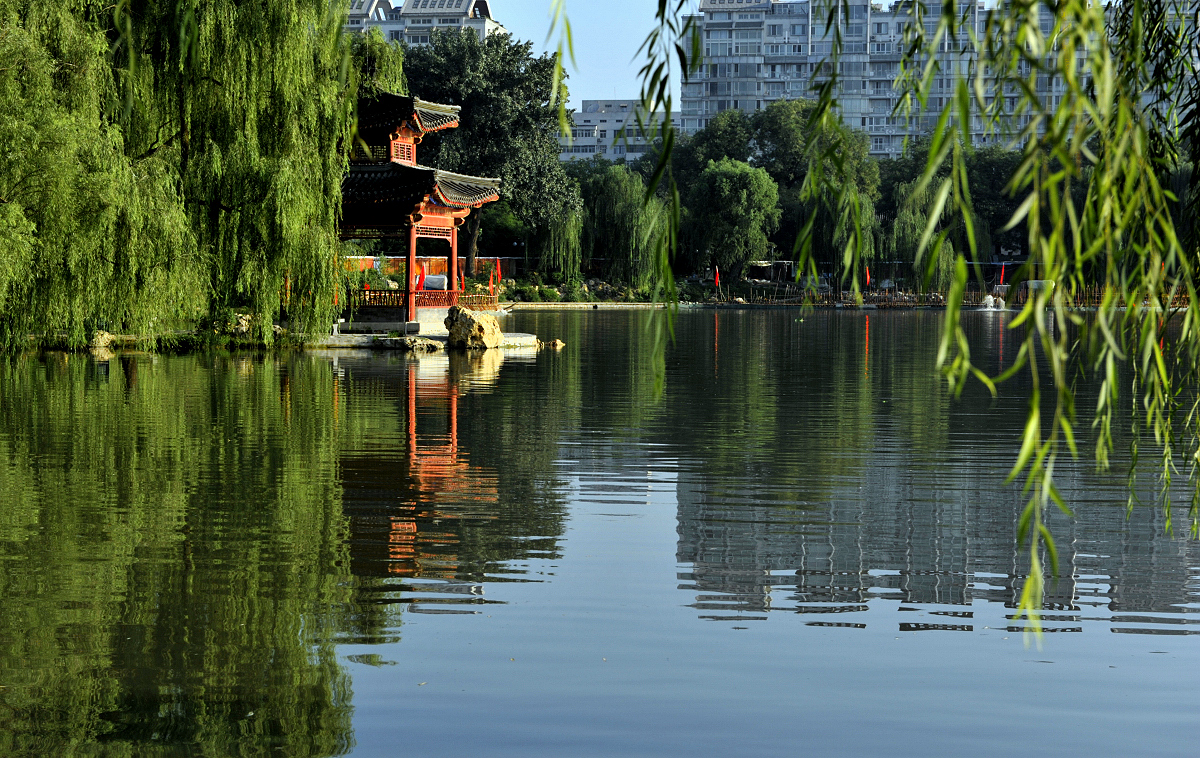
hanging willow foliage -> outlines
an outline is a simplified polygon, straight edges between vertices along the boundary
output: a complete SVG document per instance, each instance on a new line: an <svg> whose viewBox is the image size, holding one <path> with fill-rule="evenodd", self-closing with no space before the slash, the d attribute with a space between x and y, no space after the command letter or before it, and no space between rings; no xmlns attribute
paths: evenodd
<svg viewBox="0 0 1200 758"><path fill-rule="evenodd" d="M94 21L96 8L87 5L0 0L0 343L9 348L24 345L30 333L65 336L72 343L83 343L93 328L121 329L141 333L200 315L206 305L207 288L194 235L183 208L173 161L163 154L130 152L111 114L117 98L103 25Z"/></svg>
<svg viewBox="0 0 1200 758"><path fill-rule="evenodd" d="M656 271L656 243L663 233L669 215L665 203L656 197L645 200L645 186L640 176L623 165L612 165L599 174L588 179L582 189L586 211L583 233L587 259L601 262L599 268L605 279L627 282L639 290L653 284Z"/></svg>
<svg viewBox="0 0 1200 758"><path fill-rule="evenodd" d="M337 232L341 185L354 101L347 46L341 32L345 10L324 0L224 0L157 3L146 0L120 0L113 11L119 82L125 96L127 149L133 154L170 150L176 157L181 195L205 265L211 309L215 314L234 306L249 306L268 324L286 305L294 330L309 332L330 318L340 271Z"/></svg>
<svg viewBox="0 0 1200 758"><path fill-rule="evenodd" d="M536 230L531 241L532 251L538 256L538 271L557 274L563 282L578 277L582 260L581 251L581 240L583 225L583 213L574 203L565 207L561 213Z"/></svg>
<svg viewBox="0 0 1200 758"><path fill-rule="evenodd" d="M310 333L328 320L341 274L337 233L341 185L358 81L341 30L345 9L319 0L270 2L121 0L115 6L87 0L0 2L0 330L6 344L22 344L29 333L64 334L73 343L83 342L94 327L146 334L240 306L257 312L264 339L271 340L269 325L285 308L294 332ZM399 61L388 60L368 73L372 83L396 80Z"/></svg>
<svg viewBox="0 0 1200 758"><path fill-rule="evenodd" d="M1187 6L1167 0L1120 0L1108 5L1082 0L1027 0L1001 4L977 24L975 3L901 3L908 13L896 116L905 120L933 112L927 164L910 193L915 203L930 197L916 248L918 268L934 272L952 260L952 275L938 363L955 393L973 376L994 392L998 382L1024 371L1032 384L1023 440L1009 479L1023 479L1029 498L1016 535L1027 547L1030 564L1019 605L1037 630L1044 584L1043 555L1056 568L1056 550L1043 516L1051 505L1069 511L1054 483L1054 465L1059 454L1078 454L1074 377L1077 370L1098 378L1102 392L1091 417L1098 465L1108 467L1123 366L1132 372L1134 461L1142 430L1150 432L1157 451L1160 502L1172 530L1171 488L1176 470L1186 470L1193 488L1189 512L1191 536L1200 534L1200 408L1193 391L1200 377L1200 197L1191 167L1200 159L1200 33ZM996 378L973 365L959 317L971 262L985 242L975 226L968 167L972 118L1023 155L1006 187L1020 202L1007 228L1024 228L1030 260L1018 278L1048 280L1048 285L1035 288L1010 326L1022 335L1017 361ZM695 30L684 1L658 0L657 23L644 44L643 93L669 92L672 59L678 57L685 82L698 59ZM811 151L805 187L808 197L836 196L849 261L858 262L865 245L863 202L836 162L836 143ZM821 7L833 51L812 77L818 103L809 122L816 129L837 122L842 42L838 16L850 16L847 2ZM801 268L815 274L812 250L816 208L798 239ZM929 108L934 85L950 82L953 94L939 111ZM1079 310L1088 289L1104 293L1094 313ZM651 188L669 171L670 132ZM1039 95L1038 78L1056 83L1053 98ZM1048 415L1041 411L1046 373L1051 379ZM963 242L956 246L950 235L957 228Z"/></svg>
<svg viewBox="0 0 1200 758"><path fill-rule="evenodd" d="M933 189L927 185L923 188L919 188L919 180L899 184L897 189L900 205L892 230L892 244L894 253L898 260L916 263L920 249L920 245L936 198ZM953 281L955 262L955 247L952 240L947 240L939 254L926 256L923 283L937 291L946 291ZM938 221L939 229L954 221L944 210Z"/></svg>

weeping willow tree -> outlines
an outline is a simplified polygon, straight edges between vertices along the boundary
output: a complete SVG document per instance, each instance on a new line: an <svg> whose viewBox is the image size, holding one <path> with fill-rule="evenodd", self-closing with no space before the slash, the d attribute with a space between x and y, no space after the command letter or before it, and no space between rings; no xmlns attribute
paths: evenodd
<svg viewBox="0 0 1200 758"><path fill-rule="evenodd" d="M143 0L120 0L112 15L117 82L122 90L127 150L132 155L168 153L177 170L179 191L204 265L210 311L216 315L233 306L248 306L268 325L285 307L295 329L308 332L330 316L340 272L337 231L341 185L355 93L348 48L341 33L345 10L324 0L279 0L156 3Z"/></svg>
<svg viewBox="0 0 1200 758"><path fill-rule="evenodd" d="M536 255L538 270L556 275L560 281L569 281L578 278L581 264L581 235L583 224L582 210L573 204L568 206L554 218L550 219L541 227L535 229L530 241L530 253Z"/></svg>
<svg viewBox="0 0 1200 758"><path fill-rule="evenodd" d="M605 279L625 282L641 290L651 284L655 271L655 240L666 221L664 203L656 197L644 202L645 186L640 176L623 165L613 164L587 178L582 186L586 215L583 230L584 259L594 261Z"/></svg>
<svg viewBox="0 0 1200 758"><path fill-rule="evenodd" d="M892 249L896 259L915 263L919 254L921 241L929 221L936 197L932 189L927 185L920 189L918 179L897 186L897 193L900 203L892 229ZM956 255L953 241L947 239L938 254L925 256L923 283L937 291L945 291L953 281ZM938 221L939 227L947 225L954 220L944 210Z"/></svg>
<svg viewBox="0 0 1200 758"><path fill-rule="evenodd" d="M0 228L0 337L9 344L23 342L31 332L63 335L78 344L96 327L144 334L239 307L257 312L263 336L270 340L270 323L285 311L295 331L308 332L329 317L340 276L337 232L342 178L358 78L341 31L344 9L319 0L149 3L142 0L122 0L113 6L87 0L0 2ZM371 85L403 83L397 59L365 55Z"/></svg>
<svg viewBox="0 0 1200 758"><path fill-rule="evenodd" d="M99 5L0 1L0 342L9 347L23 345L31 331L64 335L73 342L83 342L93 328L127 329L139 332L202 314L208 301L203 259L183 203L174 159L162 152L131 150L113 116L119 100L108 53L109 45Z"/></svg>

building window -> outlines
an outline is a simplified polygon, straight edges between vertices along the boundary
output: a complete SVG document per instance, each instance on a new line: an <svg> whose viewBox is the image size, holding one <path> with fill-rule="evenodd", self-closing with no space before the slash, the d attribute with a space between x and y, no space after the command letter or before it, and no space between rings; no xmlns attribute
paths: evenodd
<svg viewBox="0 0 1200 758"><path fill-rule="evenodd" d="M887 147L886 142L887 141L886 137L878 136L874 136L872 139L872 146L873 150L878 151L886 150Z"/></svg>
<svg viewBox="0 0 1200 758"><path fill-rule="evenodd" d="M886 21L882 23L874 23L874 34L889 34L889 25Z"/></svg>
<svg viewBox="0 0 1200 758"><path fill-rule="evenodd" d="M401 41L401 32L398 30L393 30L389 32L389 40L394 41Z"/></svg>
<svg viewBox="0 0 1200 758"><path fill-rule="evenodd" d="M429 35L409 35L408 40L409 44L429 44Z"/></svg>
<svg viewBox="0 0 1200 758"><path fill-rule="evenodd" d="M781 36L783 33L783 24L775 24L773 25L768 25L767 30L767 36Z"/></svg>
<svg viewBox="0 0 1200 758"><path fill-rule="evenodd" d="M791 27L791 34L798 36L805 36L807 32L807 28L806 24L792 24Z"/></svg>

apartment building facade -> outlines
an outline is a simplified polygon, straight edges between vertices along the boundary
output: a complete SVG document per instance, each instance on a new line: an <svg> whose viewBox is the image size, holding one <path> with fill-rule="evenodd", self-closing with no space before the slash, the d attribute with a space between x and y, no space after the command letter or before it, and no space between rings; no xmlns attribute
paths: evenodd
<svg viewBox="0 0 1200 758"><path fill-rule="evenodd" d="M396 42L403 41L410 45L428 45L435 29L445 31L467 29L473 30L481 40L490 34L508 31L492 17L488 0L350 0L349 13L345 27L347 31L364 33L372 27L379 28L385 39Z"/></svg>
<svg viewBox="0 0 1200 758"><path fill-rule="evenodd" d="M838 62L840 84L836 96L845 124L869 134L871 155L893 158L901 153L905 137L929 132L953 90L956 77L968 74L969 28L983 29L986 22L985 4L971 0L960 4L957 12L967 20L959 36L944 40L936 53L941 69L925 111L912 113L907 119L893 115L898 96L892 84L899 73L905 27L912 22L911 3L897 2L887 6L851 0L846 5L826 0L701 0L697 22L703 38L704 63L697 75L682 87L680 130L687 134L704 127L715 114L732 108L752 113L777 100L813 97L812 87L824 81L836 29L842 34L842 52ZM922 5L927 34L934 33L941 7L929 2ZM974 119L970 131L977 145L997 140L997 136L985 132L981 119ZM1039 82L1039 95L1054 97L1051 82ZM1049 33L1051 20L1045 19L1042 28ZM835 16L834 27L827 24L831 12Z"/></svg>

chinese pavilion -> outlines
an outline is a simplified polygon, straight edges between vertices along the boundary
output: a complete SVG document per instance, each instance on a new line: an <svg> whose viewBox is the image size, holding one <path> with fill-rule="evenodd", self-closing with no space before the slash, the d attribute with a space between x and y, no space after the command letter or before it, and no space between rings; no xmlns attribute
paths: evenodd
<svg viewBox="0 0 1200 758"><path fill-rule="evenodd" d="M417 307L447 307L463 300L458 262L458 229L472 209L499 199L500 180L458 174L420 165L416 158L416 147L426 134L459 126L459 107L426 102L414 97L385 94L358 102L358 136L361 142L353 149L351 163L342 183L343 204L341 238L408 238L405 275L404 304L407 320L416 320ZM416 246L418 237L448 240L447 287L445 291L417 291Z"/></svg>

